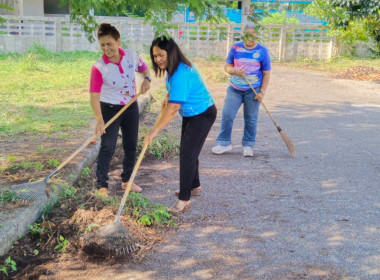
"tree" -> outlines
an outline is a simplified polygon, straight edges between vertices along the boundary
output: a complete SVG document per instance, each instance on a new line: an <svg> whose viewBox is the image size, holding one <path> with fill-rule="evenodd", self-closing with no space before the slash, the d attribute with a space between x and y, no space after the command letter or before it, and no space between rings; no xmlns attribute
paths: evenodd
<svg viewBox="0 0 380 280"><path fill-rule="evenodd" d="M329 1L333 7L338 8L336 7L344 8L346 13L349 17L348 22L347 20L342 21L342 24L348 24L349 20L353 20L355 18L366 18L370 16L374 16L375 17L380 18L380 0L370 0L372 1L364 0L331 0Z"/></svg>
<svg viewBox="0 0 380 280"><path fill-rule="evenodd" d="M263 18L260 22L263 24L299 24L299 19L295 17L287 17L286 12L287 11L284 11L280 12L282 13L278 12L272 14L268 17Z"/></svg>
<svg viewBox="0 0 380 280"><path fill-rule="evenodd" d="M341 19L338 23L345 28L351 23L358 19L362 19L365 21L367 29L371 36L375 41L376 45L374 51L378 55L380 55L380 0L370 0L372 1L364 0L329 0L334 8L340 8L344 9L345 17Z"/></svg>
<svg viewBox="0 0 380 280"><path fill-rule="evenodd" d="M375 52L379 54L380 48L380 0L369 1L355 0L350 1L344 0L340 1L332 0L316 0L304 11L309 15L317 17L328 22L328 27L330 35L337 38L337 47L339 48L341 42L350 44L356 41L370 41L370 38L374 39L376 43ZM378 6L374 6L375 2L378 2ZM367 3L368 7L364 7L365 2ZM358 7L359 4L363 6Z"/></svg>
<svg viewBox="0 0 380 280"><path fill-rule="evenodd" d="M13 10L13 8L8 6L4 4L0 4L0 9L2 9ZM4 18L0 16L0 25L2 25L5 21L5 19Z"/></svg>
<svg viewBox="0 0 380 280"><path fill-rule="evenodd" d="M218 22L226 19L223 8L227 2L223 0L166 0L79 0L61 0L61 4L68 4L71 12L70 17L73 22L79 23L87 34L90 41L94 41L93 33L97 29L98 24L94 16L94 11L102 10L109 14L114 14L116 10L119 15L127 15L127 10L134 12L142 12L146 21L150 21L155 31L156 36L164 35L168 36L166 30L169 22L176 13L181 12L185 6L193 11L196 19L202 19L211 22Z"/></svg>
<svg viewBox="0 0 380 280"><path fill-rule="evenodd" d="M351 22L346 26L342 25L342 22L347 16L344 9L340 7L335 7L330 4L328 0L316 0L305 9L305 13L311 16L316 17L328 22L327 27L329 31L328 34L331 36L336 38L336 48L337 54L341 48L343 42L344 43L351 46L353 42L360 41L369 41L370 39L363 19L357 19Z"/></svg>

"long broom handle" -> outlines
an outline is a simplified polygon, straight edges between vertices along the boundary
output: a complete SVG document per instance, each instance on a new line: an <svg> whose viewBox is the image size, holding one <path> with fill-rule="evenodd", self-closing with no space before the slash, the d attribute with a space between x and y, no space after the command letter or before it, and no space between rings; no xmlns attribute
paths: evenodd
<svg viewBox="0 0 380 280"><path fill-rule="evenodd" d="M282 129L279 126L278 124L269 111L266 106L263 102L264 101L260 101L262 106L263 106L267 113L270 117L273 122L279 131L279 133ZM257 91L256 91L248 80L246 76L244 74L244 77L247 83L248 83L252 90L255 94L256 96L258 95Z"/></svg>
<svg viewBox="0 0 380 280"><path fill-rule="evenodd" d="M95 139L95 138L99 135L95 134L91 137L84 143L74 152L67 158L57 167L48 175L47 180L62 168L72 159L81 151ZM120 109L118 113L113 116L105 125L104 129L105 129L113 123L130 105L136 101L138 97L143 94L140 92L132 98L129 102Z"/></svg>
<svg viewBox="0 0 380 280"><path fill-rule="evenodd" d="M124 207L131 188L138 170L142 160L149 145L149 143L145 142L139 156L127 185L126 189L121 201L118 212L117 216L115 218L115 222L120 222L120 219L121 213ZM165 110L165 108L163 108L154 125L154 127L157 125L163 114Z"/></svg>

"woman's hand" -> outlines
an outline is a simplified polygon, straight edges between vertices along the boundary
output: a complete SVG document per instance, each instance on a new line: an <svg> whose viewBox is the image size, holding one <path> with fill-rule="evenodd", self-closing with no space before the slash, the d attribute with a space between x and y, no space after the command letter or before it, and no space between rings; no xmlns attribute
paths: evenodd
<svg viewBox="0 0 380 280"><path fill-rule="evenodd" d="M234 75L240 76L241 77L245 77L245 73L244 70L240 69L241 70L234 68Z"/></svg>
<svg viewBox="0 0 380 280"><path fill-rule="evenodd" d="M102 120L98 120L96 123L95 129L95 133L97 136L101 136L101 135L106 133L105 128L104 129L105 125L103 118Z"/></svg>
<svg viewBox="0 0 380 280"><path fill-rule="evenodd" d="M255 100L258 100L260 103L264 98L264 93L263 95L260 91L259 93L255 95Z"/></svg>
<svg viewBox="0 0 380 280"><path fill-rule="evenodd" d="M241 77L245 77L245 73L244 70L235 68L233 64L228 64L227 62L224 66L224 68L225 72L226 72L230 75L236 75Z"/></svg>
<svg viewBox="0 0 380 280"><path fill-rule="evenodd" d="M144 79L143 83L142 81L140 92L144 93L143 94L147 92L150 88L150 86L151 86L149 81L146 79Z"/></svg>
<svg viewBox="0 0 380 280"><path fill-rule="evenodd" d="M169 98L169 93L164 99L162 103L161 109L165 108L168 104Z"/></svg>
<svg viewBox="0 0 380 280"><path fill-rule="evenodd" d="M154 128L153 128L146 136L144 140L145 143L149 143L149 145L151 145L154 138L158 135L159 131L158 129Z"/></svg>

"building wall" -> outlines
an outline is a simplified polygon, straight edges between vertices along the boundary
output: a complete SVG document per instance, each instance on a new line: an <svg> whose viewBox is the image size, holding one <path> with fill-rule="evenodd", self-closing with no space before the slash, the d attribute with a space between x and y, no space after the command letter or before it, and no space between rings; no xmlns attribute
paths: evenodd
<svg viewBox="0 0 380 280"><path fill-rule="evenodd" d="M26 16L44 16L44 11L43 9L44 5L44 1L42 0L23 0L23 15Z"/></svg>

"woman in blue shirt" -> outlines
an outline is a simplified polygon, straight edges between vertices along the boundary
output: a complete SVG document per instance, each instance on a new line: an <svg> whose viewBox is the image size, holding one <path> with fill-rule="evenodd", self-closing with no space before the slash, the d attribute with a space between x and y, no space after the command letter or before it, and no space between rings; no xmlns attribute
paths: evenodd
<svg viewBox="0 0 380 280"><path fill-rule="evenodd" d="M199 164L198 158L206 138L216 118L217 111L212 97L210 93L207 89L198 71L183 54L178 46L172 38L159 37L153 41L150 50L150 54L154 71L157 77L161 77L167 74L167 80L166 84L168 93L162 105L165 109L161 118L155 127L146 137L145 141L151 142L157 135L173 118L178 111L182 118L182 127L180 151L180 189L178 193L178 199L174 205L168 209L174 214L183 212L190 209L190 199L191 195L200 195L201 191L198 168Z"/></svg>

